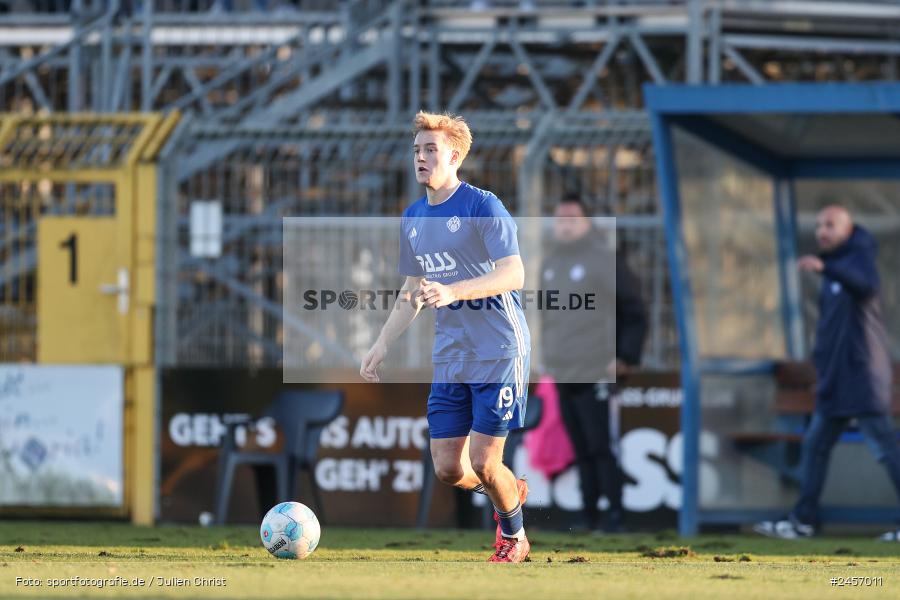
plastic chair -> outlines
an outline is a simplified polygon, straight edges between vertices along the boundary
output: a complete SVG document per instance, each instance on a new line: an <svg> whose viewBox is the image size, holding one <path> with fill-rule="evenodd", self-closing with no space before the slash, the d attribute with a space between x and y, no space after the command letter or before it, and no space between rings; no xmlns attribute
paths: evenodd
<svg viewBox="0 0 900 600"><path fill-rule="evenodd" d="M319 521L325 525L325 513L319 489L315 479L315 472L320 435L327 424L339 415L343 406L343 394L338 391L313 391L287 390L280 393L274 402L267 409L263 415L273 418L277 424L283 440L282 451L278 453L238 450L235 440L236 427L251 425L251 421L229 423L220 447L219 464L216 492L216 522L222 524L226 519L235 469L240 465L253 465L257 478L257 484L261 482L261 467L274 468L276 499L267 503L261 499L261 512L278 502L290 500L295 488L296 474L299 469L308 471L311 484L311 493L314 500Z"/></svg>
<svg viewBox="0 0 900 600"><path fill-rule="evenodd" d="M523 441L524 433L538 425L542 416L543 408L541 399L533 394L528 398L524 426L509 433L504 448L503 463L512 468L512 461L516 451ZM417 514L417 528L426 528L432 502L435 482L434 467L430 449L430 437L423 449L422 457L423 479ZM485 525L492 524L493 506L489 500L486 505L483 520Z"/></svg>

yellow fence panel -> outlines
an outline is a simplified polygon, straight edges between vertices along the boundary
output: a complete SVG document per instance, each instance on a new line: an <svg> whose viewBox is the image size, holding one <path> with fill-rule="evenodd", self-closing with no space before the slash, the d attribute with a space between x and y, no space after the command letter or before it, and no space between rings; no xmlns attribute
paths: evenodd
<svg viewBox="0 0 900 600"><path fill-rule="evenodd" d="M117 364L125 367L125 511L137 523L151 523L153 518L155 379L152 324L155 306L156 156L177 122L179 114L84 114L33 116L0 114L0 362L35 362L43 364Z"/></svg>

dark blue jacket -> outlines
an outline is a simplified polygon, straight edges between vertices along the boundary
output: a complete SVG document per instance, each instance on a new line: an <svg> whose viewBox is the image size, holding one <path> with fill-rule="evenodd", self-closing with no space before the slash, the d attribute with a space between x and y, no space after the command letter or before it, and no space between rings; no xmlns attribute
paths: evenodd
<svg viewBox="0 0 900 600"><path fill-rule="evenodd" d="M879 294L880 280L876 266L877 244L870 233L856 225L849 239L838 248L820 255L824 263L822 285L819 294L819 320L817 326L813 360L817 373L816 410L827 416L853 416L867 414L886 414L890 411L891 368Z"/></svg>

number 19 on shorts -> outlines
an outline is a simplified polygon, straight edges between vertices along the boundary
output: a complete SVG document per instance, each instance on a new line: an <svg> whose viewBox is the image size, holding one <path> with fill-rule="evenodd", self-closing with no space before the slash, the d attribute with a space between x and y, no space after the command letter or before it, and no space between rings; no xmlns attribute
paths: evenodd
<svg viewBox="0 0 900 600"><path fill-rule="evenodd" d="M498 408L509 408L513 404L514 400L513 390L511 386L505 386L500 389L498 397Z"/></svg>

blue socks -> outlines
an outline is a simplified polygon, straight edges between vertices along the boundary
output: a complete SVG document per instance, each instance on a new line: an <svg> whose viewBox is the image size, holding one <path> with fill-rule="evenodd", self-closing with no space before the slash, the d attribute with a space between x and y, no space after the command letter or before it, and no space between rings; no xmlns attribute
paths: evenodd
<svg viewBox="0 0 900 600"><path fill-rule="evenodd" d="M517 503L516 507L512 510L508 512L503 512L494 507L499 517L499 521L502 535L506 538L514 538L520 540L524 538L524 522L521 504Z"/></svg>
<svg viewBox="0 0 900 600"><path fill-rule="evenodd" d="M512 510L508 512L501 511L495 507L495 510L498 516L502 535L507 538L523 539L525 535L523 515L521 504L517 503L516 507ZM480 483L469 491L476 493L486 495L485 489L483 484Z"/></svg>

